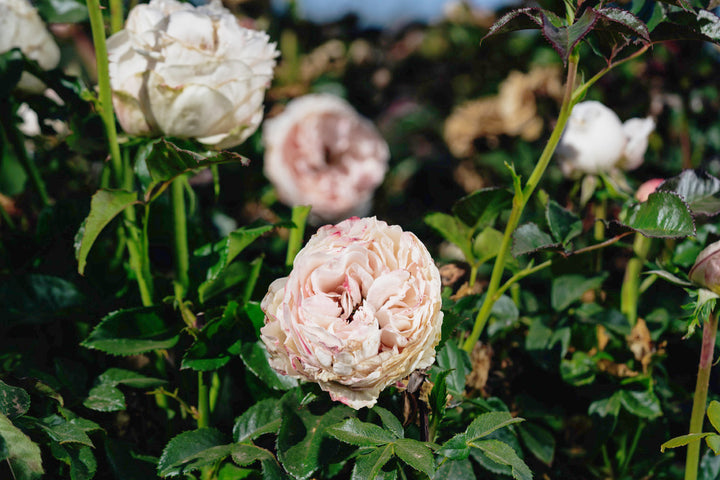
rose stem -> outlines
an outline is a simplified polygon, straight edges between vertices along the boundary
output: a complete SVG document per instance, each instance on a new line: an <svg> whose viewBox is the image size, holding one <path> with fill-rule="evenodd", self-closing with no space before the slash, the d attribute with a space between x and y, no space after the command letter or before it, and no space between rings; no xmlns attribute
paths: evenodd
<svg viewBox="0 0 720 480"><path fill-rule="evenodd" d="M303 243L307 216L310 212L311 206L295 206L292 210L291 220L295 226L290 230L286 260L286 267L292 267L294 259L301 248Z"/></svg>
<svg viewBox="0 0 720 480"><path fill-rule="evenodd" d="M109 65L103 20L99 0L86 0L96 55L99 94L97 108L105 126L110 153L111 164L117 185L132 187L132 173L125 174L118 141L112 102L112 97L109 74ZM152 280L150 276L145 274L149 271L149 265L143 265L142 250L137 232L135 212L131 206L123 211L124 218L130 226L127 228L128 238L127 246L130 259L130 265L135 274L142 301L144 306L149 306L153 304L152 295Z"/></svg>
<svg viewBox="0 0 720 480"><path fill-rule="evenodd" d="M43 206L48 206L50 202L44 182L32 158L28 153L25 147L24 139L15 125L12 124L13 117L10 106L8 102L3 102L2 107L2 116L4 120L5 128L5 135L8 141L12 146L17 158L30 179L42 202Z"/></svg>
<svg viewBox="0 0 720 480"><path fill-rule="evenodd" d="M123 0L109 0L110 12L110 27L111 35L119 31L123 28L124 19L123 6Z"/></svg>
<svg viewBox="0 0 720 480"><path fill-rule="evenodd" d="M621 311L627 318L632 327L636 324L638 316L638 307L640 276L651 245L651 240L636 232L633 244L633 250L636 256L630 259L627 265L621 290Z"/></svg>
<svg viewBox="0 0 720 480"><path fill-rule="evenodd" d="M172 205L174 232L174 255L176 280L175 284L176 296L181 302L189 284L188 272L189 268L189 261L186 212L184 196L185 177L181 176L172 181L170 189L170 194Z"/></svg>
<svg viewBox="0 0 720 480"><path fill-rule="evenodd" d="M702 344L696 385L693 402L689 432L690 434L697 433L701 433L705 414L708 389L718 323L716 314L713 311L703 327ZM696 480L699 461L700 447L700 439L688 442L688 444L685 473L685 480Z"/></svg>
<svg viewBox="0 0 720 480"><path fill-rule="evenodd" d="M516 186L515 193L512 204L512 208L500 247L494 265L485 298L476 318L473 329L463 345L463 349L469 353L471 352L490 316L494 304L500 297L497 293L505 268L506 259L512 240L512 234L516 228L526 205L542 177L552 157L568 119L573 105L572 96L575 83L578 64L577 50L570 55L564 96L558 120L544 149L535 167L524 188L520 191L520 185Z"/></svg>
<svg viewBox="0 0 720 480"><path fill-rule="evenodd" d="M204 372L200 371L198 374L198 413L197 424L198 428L202 428L209 427L209 390L204 378Z"/></svg>

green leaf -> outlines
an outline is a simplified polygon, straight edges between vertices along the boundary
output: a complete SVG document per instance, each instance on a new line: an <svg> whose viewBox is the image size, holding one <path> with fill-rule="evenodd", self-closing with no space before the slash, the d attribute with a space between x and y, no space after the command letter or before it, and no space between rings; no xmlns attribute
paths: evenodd
<svg viewBox="0 0 720 480"><path fill-rule="evenodd" d="M249 160L239 154L227 151L217 152L208 156L201 155L192 151L181 149L164 139L160 139L154 142L146 158L147 170L152 180L146 191L146 200L163 191L176 177L194 170L224 163L238 163L244 166L249 165Z"/></svg>
<svg viewBox="0 0 720 480"><path fill-rule="evenodd" d="M94 455L90 447L82 445L63 445L53 442L51 445L51 451L56 459L67 464L70 468L70 480L89 480L93 478L97 470L97 463Z"/></svg>
<svg viewBox="0 0 720 480"><path fill-rule="evenodd" d="M474 231L480 229L491 226L499 214L512 203L512 195L508 190L497 188L484 188L476 191L460 199L453 205L452 210L453 214Z"/></svg>
<svg viewBox="0 0 720 480"><path fill-rule="evenodd" d="M214 280L208 281L204 281L198 288L198 294L200 302L204 303L213 298L235 287L240 283L248 279L252 271L252 263L237 261L226 266L220 274Z"/></svg>
<svg viewBox="0 0 720 480"><path fill-rule="evenodd" d="M434 377L434 383L429 396L429 404L431 411L431 424L435 426L435 432L437 428L445 415L447 400L447 385L446 378L453 370L443 370Z"/></svg>
<svg viewBox="0 0 720 480"><path fill-rule="evenodd" d="M532 253L542 249L551 248L556 248L560 246L550 235L544 232L534 223L526 223L518 227L512 234L513 240L513 244L511 250L512 255L515 257L528 253Z"/></svg>
<svg viewBox="0 0 720 480"><path fill-rule="evenodd" d="M332 426L326 429L326 432L339 440L349 444L362 447L367 446L377 446L392 442L398 438L395 435L372 423L363 422L356 418L350 418L340 423Z"/></svg>
<svg viewBox="0 0 720 480"><path fill-rule="evenodd" d="M134 371L118 368L110 368L98 377L97 383L115 386L120 385L124 385L129 387L142 389L158 387L167 383L166 380L150 377L143 375Z"/></svg>
<svg viewBox="0 0 720 480"><path fill-rule="evenodd" d="M581 351L577 351L573 353L571 360L563 358L560 365L560 372L563 380L575 386L580 386L589 384L594 381L596 374L595 363L591 357L586 353Z"/></svg>
<svg viewBox="0 0 720 480"><path fill-rule="evenodd" d="M608 416L617 417L619 413L621 405L620 397L620 393L617 392L610 397L592 402L589 407L588 412L591 415L598 415L603 418Z"/></svg>
<svg viewBox="0 0 720 480"><path fill-rule="evenodd" d="M540 29L542 25L542 11L537 8L522 8L518 9L514 9L501 17L491 26L488 32L482 40L483 41L489 37L505 33L528 29Z"/></svg>
<svg viewBox="0 0 720 480"><path fill-rule="evenodd" d="M0 414L4 415L10 419L18 417L25 414L28 410L30 406L30 398L27 392L23 389L19 387L14 387L0 381Z"/></svg>
<svg viewBox="0 0 720 480"><path fill-rule="evenodd" d="M94 387L89 391L88 396L83 402L84 406L90 409L102 412L124 411L126 407L124 394L119 389L112 385L108 384L101 384Z"/></svg>
<svg viewBox="0 0 720 480"><path fill-rule="evenodd" d="M477 259L477 264L481 264L493 258L498 254L503 237L503 233L491 227L487 227L474 237L473 244L473 254Z"/></svg>
<svg viewBox="0 0 720 480"><path fill-rule="evenodd" d="M551 290L551 303L553 310L559 312L564 310L569 307L572 303L581 298L586 291L596 289L600 287L605 279L606 273L601 276L587 278L582 275L571 274L558 277L553 280Z"/></svg>
<svg viewBox="0 0 720 480"><path fill-rule="evenodd" d="M679 447L684 446L695 440L699 440L713 434L711 433L693 433L675 437L663 443L660 447L661 453L664 453L665 450Z"/></svg>
<svg viewBox="0 0 720 480"><path fill-rule="evenodd" d="M708 450L702 457L699 468L698 479L707 480L717 479L720 475L720 455L716 455Z"/></svg>
<svg viewBox="0 0 720 480"><path fill-rule="evenodd" d="M394 444L394 453L404 462L416 470L425 474L429 477L433 476L435 470L433 452L422 442L410 438L406 439L398 439Z"/></svg>
<svg viewBox="0 0 720 480"><path fill-rule="evenodd" d="M519 430L520 436L528 450L537 458L548 466L552 464L554 457L556 444L554 436L546 429L536 424L527 422L519 426Z"/></svg>
<svg viewBox="0 0 720 480"><path fill-rule="evenodd" d="M707 415L714 429L718 432L720 432L720 403L716 400L712 400L708 406L707 411Z"/></svg>
<svg viewBox="0 0 720 480"><path fill-rule="evenodd" d="M519 319L519 311L517 306L513 300L506 295L502 295L493 305L491 309L491 322L488 326L488 335L492 337L493 335L510 327ZM483 294L483 299L485 298L485 294Z"/></svg>
<svg viewBox="0 0 720 480"><path fill-rule="evenodd" d="M238 304L234 302L229 302L220 318L213 319L202 328L191 347L187 349L181 364L181 369L191 368L197 371L210 371L219 369L228 363L232 357L237 356L240 352L241 345L240 336L240 328L238 320Z"/></svg>
<svg viewBox="0 0 720 480"><path fill-rule="evenodd" d="M131 355L154 350L171 348L176 344L179 338L179 325L167 326L163 318L159 307L144 307L132 309L121 310L108 314L95 328L82 344L85 348L96 349L114 355Z"/></svg>
<svg viewBox="0 0 720 480"><path fill-rule="evenodd" d="M436 358L437 367L441 370L453 370L447 377L447 386L450 393L459 398L463 396L465 389L465 378L471 371L471 366L469 354L463 350L452 340L448 340L440 351L437 353Z"/></svg>
<svg viewBox="0 0 720 480"><path fill-rule="evenodd" d="M637 37L644 43L650 42L650 34L647 26L644 22L634 15L626 10L619 8L601 8L594 11L598 17L598 21L596 25L596 30L611 30L625 35Z"/></svg>
<svg viewBox="0 0 720 480"><path fill-rule="evenodd" d="M701 9L696 12L691 10L687 11L682 11L668 12L666 16L666 20L660 23L652 32L652 40L656 42L672 40L684 40L707 41L715 43L720 43L720 19L713 13L707 10Z"/></svg>
<svg viewBox="0 0 720 480"><path fill-rule="evenodd" d="M288 390L298 385L298 381L292 377L278 373L269 365L269 355L265 346L261 340L255 343L246 343L242 345L241 352L241 357L247 368L255 375L259 378L269 387L276 390Z"/></svg>
<svg viewBox="0 0 720 480"><path fill-rule="evenodd" d="M271 460L275 460L273 455L267 450L251 444L237 444L232 446L232 452L231 454L234 462L240 466L245 466L253 463L256 461Z"/></svg>
<svg viewBox="0 0 720 480"><path fill-rule="evenodd" d="M320 415L313 415L306 406L300 406L300 392L296 390L287 393L283 398L283 419L278 436L277 443L278 458L287 472L299 480L304 480L310 477L321 465L321 457L326 458L329 454L322 441L327 437L326 429L352 414L351 408L344 406L337 406Z"/></svg>
<svg viewBox="0 0 720 480"><path fill-rule="evenodd" d="M578 216L562 207L553 200L547 202L546 215L546 219L552 235L556 242L565 245L571 240L582 233L582 221Z"/></svg>
<svg viewBox="0 0 720 480"><path fill-rule="evenodd" d="M61 444L71 443L84 445L90 447L95 447L87 434L90 432L103 430L100 426L93 422L79 417L69 420L59 415L53 414L42 419L36 424L44 430L51 439Z"/></svg>
<svg viewBox="0 0 720 480"><path fill-rule="evenodd" d="M658 191L666 191L678 194L688 205L694 215L704 215L713 216L720 212L720 180L704 171L700 170L684 170L682 173L663 182L658 189Z"/></svg>
<svg viewBox="0 0 720 480"><path fill-rule="evenodd" d="M455 217L442 213L431 213L424 217L425 223L434 229L446 240L458 246L462 251L468 261L473 261L472 248L470 242L470 238L472 234L472 229L468 227Z"/></svg>
<svg viewBox="0 0 720 480"><path fill-rule="evenodd" d="M163 477L186 474L202 467L212 465L231 454L233 445L226 445L224 435L217 430L210 428L202 428L184 432L172 438L163 451L157 467L158 474Z"/></svg>
<svg viewBox="0 0 720 480"><path fill-rule="evenodd" d="M717 455L720 451L720 435L711 433L706 438L705 436L706 443L711 450Z"/></svg>
<svg viewBox="0 0 720 480"><path fill-rule="evenodd" d="M513 479L521 480L532 480L532 473L526 464L517 454L514 449L505 443L497 440L481 440L473 443L473 446L479 449L492 460L498 463L507 465L511 467Z"/></svg>
<svg viewBox="0 0 720 480"><path fill-rule="evenodd" d="M467 428L466 432L467 442L470 443L484 437L501 428L524 421L524 418L514 417L508 412L490 412L482 414L473 420Z"/></svg>
<svg viewBox="0 0 720 480"><path fill-rule="evenodd" d="M578 43L592 30L598 18L597 14L592 8L586 9L581 17L576 19L574 23L568 26L565 22L550 11L544 11L541 13L542 21L542 32L546 39L558 53L562 59L564 64L566 64L570 54Z"/></svg>
<svg viewBox="0 0 720 480"><path fill-rule="evenodd" d="M5 461L7 462L12 470L16 480L28 480L39 479L44 472L42 465L42 461L39 447L31 439L15 426L12 423L5 415L0 414L0 437L3 440L7 453Z"/></svg>
<svg viewBox="0 0 720 480"><path fill-rule="evenodd" d="M466 433L462 433L454 436L449 440L445 442L437 452L439 456L442 456L452 460L460 460L467 459L470 454L470 448L468 444Z"/></svg>
<svg viewBox="0 0 720 480"><path fill-rule="evenodd" d="M458 460L448 460L443 462L438 468L432 478L435 480L468 479L476 478L473 469L472 464L468 458Z"/></svg>
<svg viewBox="0 0 720 480"><path fill-rule="evenodd" d="M240 416L236 420L233 429L233 437L235 442L244 442L252 440L264 434L271 433L277 433L282 420L281 410L279 402L275 399L266 399L258 402L253 405Z"/></svg>
<svg viewBox="0 0 720 480"><path fill-rule="evenodd" d="M404 430L402 424L395 415L386 409L375 405L371 411L379 416L382 422L383 426L391 432L395 437L400 438L404 438Z"/></svg>
<svg viewBox="0 0 720 480"><path fill-rule="evenodd" d="M75 237L75 256L78 262L78 272L83 275L88 255L93 244L101 232L113 218L124 210L137 202L137 196L135 192L130 192L119 190L107 190L101 189L94 194L91 201L90 213L79 229Z"/></svg>
<svg viewBox="0 0 720 480"><path fill-rule="evenodd" d="M212 248L212 252L219 254L219 261L207 270L207 282L215 280L226 267L231 262L248 246L263 234L272 230L276 226L272 225L261 225L253 227L244 227L232 232L224 239L216 243ZM194 253L205 253L205 249L199 249Z"/></svg>
<svg viewBox="0 0 720 480"><path fill-rule="evenodd" d="M657 191L651 194L646 202L634 205L621 212L619 219L622 224L648 237L655 238L677 238L695 235L695 224L689 207L677 193L664 191Z"/></svg>
<svg viewBox="0 0 720 480"><path fill-rule="evenodd" d="M373 450L366 454L357 455L353 470L351 480L372 480L380 478L382 467L391 459L393 452L393 448L392 444L387 444Z"/></svg>
<svg viewBox="0 0 720 480"><path fill-rule="evenodd" d="M658 417L662 415L662 411L659 399L652 391L639 391L621 390L620 401L627 411L636 416L650 419Z"/></svg>
<svg viewBox="0 0 720 480"><path fill-rule="evenodd" d="M49 23L81 23L87 21L88 17L88 11L85 3L77 0L39 0L36 6L42 18Z"/></svg>

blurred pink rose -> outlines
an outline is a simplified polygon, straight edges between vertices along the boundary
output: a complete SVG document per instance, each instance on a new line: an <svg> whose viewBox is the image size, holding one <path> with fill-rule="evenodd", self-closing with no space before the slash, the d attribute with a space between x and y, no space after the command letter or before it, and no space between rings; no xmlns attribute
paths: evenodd
<svg viewBox="0 0 720 480"><path fill-rule="evenodd" d="M281 201L289 205L312 205L311 222L316 223L338 221L355 215L362 216L369 212L374 191L383 180L389 159L389 148L370 121L361 117L346 101L330 94L312 94L292 100L281 114L266 121L263 128L263 138L265 146L264 170L267 177L274 185Z"/></svg>
<svg viewBox="0 0 720 480"><path fill-rule="evenodd" d="M441 310L441 282L439 272L428 251L415 235L374 218L350 218L338 224L321 227L296 257L290 276L273 281L261 305L266 317L260 335L269 352L271 366L285 375L316 382L334 399L356 409L373 406L382 390L416 370L429 367L435 360L435 347L440 339L443 314Z"/></svg>
<svg viewBox="0 0 720 480"><path fill-rule="evenodd" d="M639 202L646 202L650 194L654 193L659 186L666 180L658 177L645 182L639 186L636 192L635 197Z"/></svg>

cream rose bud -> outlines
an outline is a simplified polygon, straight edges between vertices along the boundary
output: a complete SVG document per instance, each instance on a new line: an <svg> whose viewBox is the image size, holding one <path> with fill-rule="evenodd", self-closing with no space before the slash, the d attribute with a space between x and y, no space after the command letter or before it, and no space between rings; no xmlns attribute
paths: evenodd
<svg viewBox="0 0 720 480"><path fill-rule="evenodd" d="M311 94L292 100L281 114L266 121L263 127L263 141L265 146L264 167L265 176L274 184L280 201L290 205L312 205L311 220L314 223L339 221L354 215L363 216L369 212L374 191L383 180L388 167L389 151L387 144L370 121L362 117L345 101L331 94Z"/></svg>
<svg viewBox="0 0 720 480"><path fill-rule="evenodd" d="M264 94L271 81L278 52L266 33L241 27L235 17L217 1L198 7L172 0L153 0L148 4L138 5L129 13L125 28L108 39L111 84L115 109L122 128L132 135L164 135L198 139L202 143L220 148L228 148L240 144L257 129L262 119Z"/></svg>
<svg viewBox="0 0 720 480"><path fill-rule="evenodd" d="M654 121L650 118L643 119L635 118L622 123L617 115L602 103L595 101L586 101L576 105L573 109L556 151L564 176L571 178L577 178L584 174L597 174L610 171L615 168L630 170L641 166L648 144L648 137L654 128Z"/></svg>
<svg viewBox="0 0 720 480"><path fill-rule="evenodd" d="M708 246L698 254L696 261L689 273L689 277L692 282L717 294L720 294L720 240Z"/></svg>
<svg viewBox="0 0 720 480"><path fill-rule="evenodd" d="M37 61L40 67L47 71L57 67L60 59L60 50L34 7L26 0L0 0L0 54L18 47L27 58ZM44 84L37 78L27 72L23 72L18 87L23 90L38 93L42 92L45 88Z"/></svg>
<svg viewBox="0 0 720 480"><path fill-rule="evenodd" d="M438 269L428 251L415 235L373 218L350 218L338 224L321 227L296 257L290 276L273 281L261 304L266 316L261 338L269 352L271 366L280 373L318 383L332 398L356 409L373 406L382 390L416 370L429 367L435 360L435 347L440 339L443 314L441 310L441 282Z"/></svg>

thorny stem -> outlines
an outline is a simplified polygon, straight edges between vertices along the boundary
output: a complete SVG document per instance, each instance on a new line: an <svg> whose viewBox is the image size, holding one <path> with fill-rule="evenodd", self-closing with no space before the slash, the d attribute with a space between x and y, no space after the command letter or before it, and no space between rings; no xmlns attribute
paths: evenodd
<svg viewBox="0 0 720 480"><path fill-rule="evenodd" d="M286 258L286 267L292 267L294 259L297 254L301 249L304 237L307 216L310 214L310 206L295 206L292 210L292 214L291 219L295 227L290 230L290 233Z"/></svg>
<svg viewBox="0 0 720 480"><path fill-rule="evenodd" d="M698 369L698 374L693 402L689 432L690 434L697 433L701 433L705 414L709 382L714 350L718 321L716 313L712 312L703 327L702 344ZM687 453L685 473L685 480L696 480L699 462L700 448L700 439L689 441Z"/></svg>
<svg viewBox="0 0 720 480"><path fill-rule="evenodd" d="M541 179L552 157L568 119L573 105L573 90L575 83L578 64L578 57L576 53L570 55L564 97L557 123L535 167L522 191L516 190L511 211L500 248L497 255L484 301L476 318L473 330L464 343L463 348L466 352L471 352L490 316L494 303L501 297L497 294L505 267L507 256L511 245L512 235L519 223L523 210Z"/></svg>

